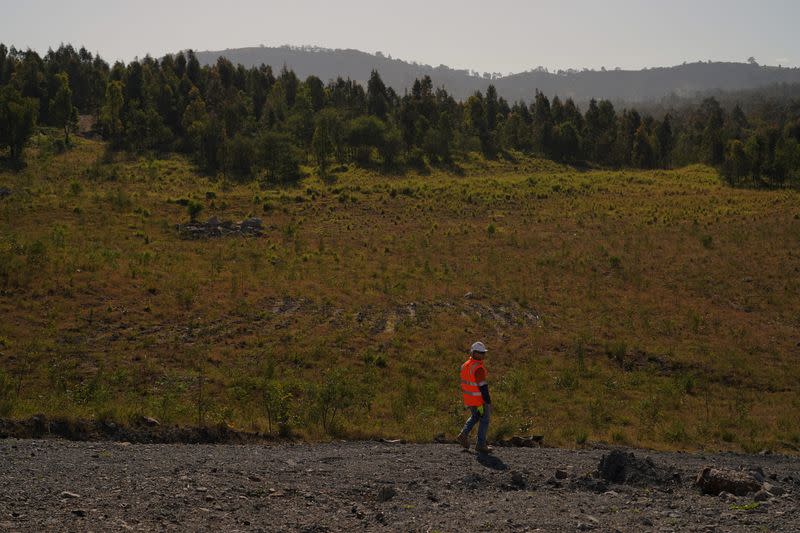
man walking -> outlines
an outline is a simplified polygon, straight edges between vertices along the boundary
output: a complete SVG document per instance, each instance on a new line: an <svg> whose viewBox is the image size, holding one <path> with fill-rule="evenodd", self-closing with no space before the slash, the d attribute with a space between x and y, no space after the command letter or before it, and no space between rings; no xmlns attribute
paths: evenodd
<svg viewBox="0 0 800 533"><path fill-rule="evenodd" d="M457 438L458 442L467 450L470 445L470 433L475 424L479 422L476 451L480 453L491 453L492 449L486 443L486 436L490 419L491 407L491 399L489 393L487 379L487 372L483 364L487 350L483 342L475 342L470 348L470 357L460 368L461 386L464 404L470 409L471 415Z"/></svg>

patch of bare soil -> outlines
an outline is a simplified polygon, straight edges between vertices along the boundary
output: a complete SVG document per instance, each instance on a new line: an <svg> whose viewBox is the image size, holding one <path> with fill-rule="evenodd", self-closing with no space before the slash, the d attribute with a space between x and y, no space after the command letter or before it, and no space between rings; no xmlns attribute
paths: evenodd
<svg viewBox="0 0 800 533"><path fill-rule="evenodd" d="M337 442L321 444L174 445L0 439L0 527L2 531L162 530L277 531L600 531L800 531L800 458L772 455L656 453L637 450L572 450L520 447L497 448L494 455L477 455L452 444L407 444L387 442ZM716 475L756 480L741 497L724 491L709 495L706 481Z"/></svg>

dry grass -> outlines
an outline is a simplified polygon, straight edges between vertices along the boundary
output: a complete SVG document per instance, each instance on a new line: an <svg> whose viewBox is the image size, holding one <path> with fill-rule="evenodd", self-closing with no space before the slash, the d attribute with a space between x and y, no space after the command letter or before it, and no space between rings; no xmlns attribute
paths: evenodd
<svg viewBox="0 0 800 533"><path fill-rule="evenodd" d="M378 176L349 168L324 180L311 176L292 189L267 189L201 177L179 156L158 160L106 158L103 144L84 140L66 154L48 155L44 138L21 174L0 173L0 184L15 191L0 202L0 409L17 418L38 412L119 419L144 413L172 423L225 422L247 429L268 429L264 390L283 391L287 423L304 438L324 438L321 408L332 393L343 408L325 428L330 433L356 437L377 435L426 440L441 432L453 435L462 421L456 375L467 345L480 338L490 346L489 371L496 404L495 433L543 433L550 444L579 445L588 439L664 448L780 449L796 452L800 439L797 355L800 351L800 204L797 192L735 190L722 187L712 169L698 166L674 171L579 171L536 160L486 162L467 157L462 175ZM263 238L179 241L173 224L189 219L182 197L203 203L202 218L238 219L261 216L268 228Z"/></svg>

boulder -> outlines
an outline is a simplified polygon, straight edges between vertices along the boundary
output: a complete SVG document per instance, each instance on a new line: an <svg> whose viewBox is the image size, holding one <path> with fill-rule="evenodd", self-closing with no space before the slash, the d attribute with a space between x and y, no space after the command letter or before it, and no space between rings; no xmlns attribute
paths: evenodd
<svg viewBox="0 0 800 533"><path fill-rule="evenodd" d="M671 471L659 467L648 457L639 460L633 453L613 449L609 454L603 455L598 467L597 476L602 479L614 483L622 484L645 485L662 484L662 483L679 481L679 475Z"/></svg>
<svg viewBox="0 0 800 533"><path fill-rule="evenodd" d="M695 483L700 489L702 493L715 496L724 491L739 496L744 496L752 492L756 492L761 489L762 484L749 473L727 469L721 469L710 467L705 467L697 476Z"/></svg>

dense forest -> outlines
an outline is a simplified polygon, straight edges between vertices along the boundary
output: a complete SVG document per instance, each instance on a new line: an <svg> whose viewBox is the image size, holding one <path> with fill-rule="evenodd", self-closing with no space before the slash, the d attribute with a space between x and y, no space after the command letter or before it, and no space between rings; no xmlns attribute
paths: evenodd
<svg viewBox="0 0 800 533"><path fill-rule="evenodd" d="M480 152L487 158L505 157L517 150L570 164L609 167L665 168L699 162L716 166L730 185L777 187L800 183L800 99L770 99L725 105L712 96L694 105L675 107L656 117L630 109L617 110L609 100L591 101L584 112L571 100L536 92L530 101L507 102L492 86L459 102L443 88L436 88L428 75L415 81L409 93L401 95L385 85L377 71L373 71L365 87L354 81L340 78L326 82L313 75L302 80L286 67L275 73L270 66L246 68L221 58L212 66L202 66L193 52L111 65L85 50L63 45L42 57L32 50L22 51L0 44L0 150L12 164L22 164L24 146L39 124L64 131L58 147L67 149L80 115L94 116L96 131L109 141L111 149L143 153L183 152L190 155L204 172L240 180L291 181L301 176L301 165L314 165L324 174L331 164L352 163L369 168L395 171L432 166L456 167L460 153Z"/></svg>

